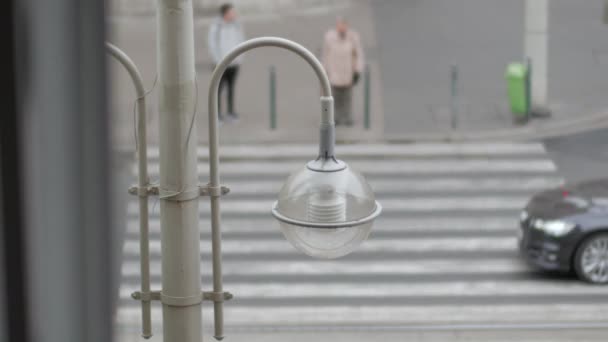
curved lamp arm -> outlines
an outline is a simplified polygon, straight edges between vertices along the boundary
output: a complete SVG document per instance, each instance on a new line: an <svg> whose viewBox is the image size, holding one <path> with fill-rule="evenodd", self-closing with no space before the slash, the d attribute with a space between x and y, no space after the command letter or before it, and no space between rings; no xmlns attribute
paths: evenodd
<svg viewBox="0 0 608 342"><path fill-rule="evenodd" d="M135 87L137 98L137 106L138 112L137 118L138 178L138 189L140 218L139 219L140 257L141 291L144 294L150 294L149 250L148 205L147 189L149 182L147 167L146 116L146 104L145 99L146 93L141 75L137 67L127 54L111 43L106 42L106 49L108 53L123 65L129 74ZM141 300L142 318L142 335L145 339L152 337L151 324L151 313L150 300Z"/></svg>
<svg viewBox="0 0 608 342"><path fill-rule="evenodd" d="M145 96L145 90L141 75L139 71L134 62L130 59L128 55L114 45L108 42L105 43L107 52L119 61L125 68L128 72L133 82L138 98Z"/></svg>
<svg viewBox="0 0 608 342"><path fill-rule="evenodd" d="M321 84L321 110L320 143L319 158L329 159L334 157L334 145L335 141L334 130L333 101L330 82L322 65L312 53L302 46L290 40L274 37L261 37L246 41L238 45L222 59L216 67L211 78L208 95L209 133L209 143L210 189L220 189L218 147L219 149L218 122L218 90L221 77L226 69L235 58L247 51L260 47L272 46L290 50L306 60L313 69ZM219 195L220 191L212 191L218 195L211 195L212 252L213 256L213 291L217 293L223 293L221 261L220 199ZM223 301L214 301L214 316L215 338L219 340L223 339Z"/></svg>
<svg viewBox="0 0 608 342"><path fill-rule="evenodd" d="M317 58L308 50L301 45L292 41L286 39L275 37L261 37L248 40L238 45L223 58L216 67L212 74L208 92L209 134L209 152L210 164L218 164L217 155L217 151L219 143L218 128L218 97L219 85L222 76L227 67L240 55L245 52L260 47L277 47L292 51L307 61L312 68L320 82L322 95L321 100L322 109L321 124L321 131L319 156L327 158L333 157L335 140L334 127L333 101L330 83L324 68ZM217 174L217 168L211 167L210 174L211 182L220 177Z"/></svg>

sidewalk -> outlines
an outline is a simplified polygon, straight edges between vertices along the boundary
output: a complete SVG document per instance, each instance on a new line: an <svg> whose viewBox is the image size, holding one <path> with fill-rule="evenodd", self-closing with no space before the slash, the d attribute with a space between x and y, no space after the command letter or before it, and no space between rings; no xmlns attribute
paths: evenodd
<svg viewBox="0 0 608 342"><path fill-rule="evenodd" d="M558 68L552 79L556 101L550 101L553 117L533 120L523 125L515 122L508 106L503 70L507 63L517 59L521 51L522 34L518 31L521 8L516 4L500 4L508 14L508 19L478 16L470 23L461 21L467 6L427 3L412 7L402 2L376 3L364 0L344 0L325 6L307 7L299 3L298 8L290 11L283 7L280 11L270 8L245 14L241 17L248 37L279 36L297 41L319 55L323 32L333 25L336 15L345 15L361 35L371 72L371 130L363 128L363 81L354 88L355 128L338 127L337 138L339 142L381 142L535 140L608 127L608 115L602 89L607 88L595 75L604 69L597 65L584 66L584 74L570 84L556 80L572 78ZM291 52L270 48L264 48L247 53L237 81L237 111L241 116L240 122L222 125L220 137L223 144L271 143L281 142L300 143L316 143L319 114L319 103L317 82L309 67ZM148 88L153 87L156 71L156 21L153 15L119 15L108 18L109 40L124 50L138 65ZM132 150L134 146L133 115L134 92L129 78L117 63L111 62L110 94L115 146L122 150ZM198 14L195 18L196 59L198 78L198 93L197 118L199 143L207 144L207 94L212 65L207 53L206 40L208 26L212 18ZM270 130L270 107L269 70L272 65L277 69L277 130ZM158 141L157 88L148 97L149 119L149 140L152 145ZM453 107L450 98L450 62L459 65L458 96ZM552 58L559 61L563 52L572 52L569 46L558 48ZM457 111L457 128L451 128L452 107ZM444 26L434 24L446 13ZM489 32L477 32L482 23L488 27ZM496 25L487 23L497 19ZM558 36L561 29L555 25ZM494 6L488 2L484 8Z"/></svg>
<svg viewBox="0 0 608 342"><path fill-rule="evenodd" d="M608 115L602 120L590 118L600 113L608 113L606 72L608 64L605 36L606 27L597 14L603 10L603 1L588 1L576 4L566 1L552 1L550 7L548 74L549 106L553 113L551 118L534 120L525 125L515 123L508 104L507 85L504 75L508 63L522 61L524 42L524 1L475 0L471 1L422 1L414 3L403 1L379 1L372 7L379 51L385 115L385 138L390 141L531 139L570 133L569 126L577 126L577 130L608 126ZM451 66L457 67L458 75L455 84L457 95L452 99ZM458 126L451 129L452 104L455 103Z"/></svg>
<svg viewBox="0 0 608 342"><path fill-rule="evenodd" d="M220 136L222 143L240 143L285 141L296 142L317 142L320 108L318 82L309 66L291 52L272 48L264 48L247 53L237 81L236 109L242 119L237 123L227 123L222 126ZM360 33L366 51L377 50L368 2L358 2L348 7L318 9L285 15L243 16L243 20L247 37L278 36L294 40L319 55L324 31L334 24L336 14L345 15ZM152 87L156 72L155 17L109 17L110 40L127 53L139 67L148 88ZM363 129L363 87L361 82L354 89L355 126L351 128L338 127L337 139L341 141L367 141L381 139L383 127L382 101L380 91L379 69L373 53L368 53L371 75L371 130ZM126 74L117 63L111 62L111 87L113 120L115 129L114 142L124 149L133 149L133 111L134 92ZM208 83L212 70L212 65L207 52L207 30L210 19L206 17L195 18L196 57L198 80L198 91L197 120L200 143L207 143L207 101ZM269 98L269 66L275 66L277 75L277 130L270 131ZM158 136L157 93L156 89L148 95L149 120L149 138L151 143L157 142Z"/></svg>

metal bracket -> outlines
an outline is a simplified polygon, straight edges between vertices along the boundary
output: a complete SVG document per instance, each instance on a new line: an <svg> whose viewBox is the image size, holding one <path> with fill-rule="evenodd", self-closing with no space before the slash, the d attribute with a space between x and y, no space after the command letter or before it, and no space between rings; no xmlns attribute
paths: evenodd
<svg viewBox="0 0 608 342"><path fill-rule="evenodd" d="M137 291L131 294L132 298L143 302L160 301L165 304L173 306L188 306L195 305L205 300L216 302L224 302L233 299L233 295L229 292L201 292L201 296L181 297L174 297L165 295L160 291L143 292Z"/></svg>
<svg viewBox="0 0 608 342"><path fill-rule="evenodd" d="M136 185L129 187L128 192L129 194L138 196L139 197L147 197L153 195L158 195L159 193L159 187L156 185L148 185L144 187L140 187Z"/></svg>
<svg viewBox="0 0 608 342"><path fill-rule="evenodd" d="M160 297L160 301L164 304L171 306L178 306L180 307L191 306L199 304L202 302L202 296L198 295L191 296L187 297L178 297L170 296L166 295L161 292Z"/></svg>
<svg viewBox="0 0 608 342"><path fill-rule="evenodd" d="M204 185L199 186L201 196L220 197L220 196L228 194L231 190L227 187L222 185L213 187L208 184Z"/></svg>
<svg viewBox="0 0 608 342"><path fill-rule="evenodd" d="M219 197L228 194L231 190L226 186L222 186L212 187L208 184L203 185L199 185L198 188L199 189L198 194L200 196L204 196ZM135 185L128 188L128 193L139 197L158 196L160 193L160 189L158 185L149 185L145 187L140 187ZM190 196L186 196L187 198L192 197Z"/></svg>
<svg viewBox="0 0 608 342"><path fill-rule="evenodd" d="M200 191L198 187L192 187L192 188L179 191L162 189L158 190L160 191L159 199L161 199L169 201L182 202L194 200L200 197Z"/></svg>
<svg viewBox="0 0 608 342"><path fill-rule="evenodd" d="M136 300L144 301L145 302L149 302L155 300L160 300L160 291L142 292L138 291L131 293L131 297Z"/></svg>
<svg viewBox="0 0 608 342"><path fill-rule="evenodd" d="M233 299L233 295L229 292L202 292L203 300L207 300L215 302L222 302L227 301Z"/></svg>

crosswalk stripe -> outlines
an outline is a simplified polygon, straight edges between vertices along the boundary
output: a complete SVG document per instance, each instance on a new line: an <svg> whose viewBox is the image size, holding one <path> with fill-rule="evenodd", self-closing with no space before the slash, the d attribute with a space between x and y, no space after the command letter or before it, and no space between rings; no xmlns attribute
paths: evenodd
<svg viewBox="0 0 608 342"><path fill-rule="evenodd" d="M240 299L255 298L288 298L292 297L305 298L314 297L318 298L331 297L370 297L391 296L395 297L426 296L430 297L437 296L457 296L468 297L479 296L554 295L605 294L606 290L599 286L590 286L584 283L572 282L566 284L548 283L532 280L514 281L501 282L491 281L481 281L473 282L463 281L432 283L390 283L372 282L365 284L339 283L309 284L302 284L268 283L264 284L234 283L225 284L227 289ZM131 293L141 290L136 284L121 286L120 293L120 298L126 299L131 298ZM155 289L161 289L161 283L154 283L151 287Z"/></svg>
<svg viewBox="0 0 608 342"><path fill-rule="evenodd" d="M436 238L396 239L368 239L358 247L357 251L361 253L383 252L458 251L462 252L473 251L504 251L515 250L516 240L515 235L511 238ZM277 253L294 252L294 248L284 239L276 240L233 240L225 240L222 245L222 250L224 254L235 253L247 253L253 257L260 253ZM123 252L125 256L139 255L139 242L135 240L129 240L124 243ZM159 240L154 240L149 242L149 249L152 256L161 255L161 245ZM200 241L201 253L210 253L210 241Z"/></svg>
<svg viewBox="0 0 608 342"><path fill-rule="evenodd" d="M383 209L386 212L392 211L399 212L431 212L445 210L469 210L473 211L496 210L518 210L524 207L529 199L527 196L501 196L497 197L489 196L481 196L477 197L435 197L392 199L379 199ZM222 214L262 214L267 213L270 215L273 200L233 200L226 198L222 203ZM139 215L139 210L137 201L133 200L127 204L127 215ZM210 212L210 207L203 202L199 207L200 212L206 214ZM150 216L158 215L160 209L153 205L151 208Z"/></svg>
<svg viewBox="0 0 608 342"><path fill-rule="evenodd" d="M559 177L528 177L507 178L503 177L483 178L479 177L471 178L457 177L448 178L444 177L413 180L409 179L395 179L391 180L379 179L370 180L370 184L376 194L385 195L389 194L428 193L451 193L475 193L491 191L507 193L520 192L528 193L558 186L564 183ZM253 182L249 180L233 180L226 184L231 190L230 194L231 198L241 195L277 195L285 180L257 180Z"/></svg>
<svg viewBox="0 0 608 342"><path fill-rule="evenodd" d="M279 261L262 261L258 262L248 261L223 261L223 274L228 275L240 274L245 275L295 275L346 274L449 274L474 273L508 273L529 271L529 267L515 257L507 259L480 260L473 263L469 260L419 260L412 262L405 260L385 260L381 262L360 261L356 262L341 260ZM125 261L122 266L121 272L124 277L139 275L139 262ZM150 274L160 274L162 264L153 260L150 264ZM211 275L210 266L203 263L200 268L203 275Z"/></svg>
<svg viewBox="0 0 608 342"><path fill-rule="evenodd" d="M516 178L511 179L497 178L437 178L417 180L379 180L369 181L376 194L406 194L410 192L462 192L462 193L488 191L509 191L507 192L520 191L531 192L535 190L541 190L557 186L563 183L558 177L534 177L527 179ZM280 189L284 182L280 181L265 181L261 180L254 183L241 181L237 182L230 182L230 188L235 190L230 193L234 195L245 194L262 194L267 193L276 194Z"/></svg>
<svg viewBox="0 0 608 342"><path fill-rule="evenodd" d="M384 160L372 161L365 161L353 160L352 162L346 161L351 167L365 175L385 175L400 174L404 175L421 174L425 175L434 174L455 174L478 173L522 172L545 173L555 172L556 168L552 161L545 159L505 159L493 160L481 158L477 159L464 159L452 158L450 159L428 160L408 160L388 161ZM262 175L285 176L305 167L306 160L299 162L284 161L262 162L236 162L230 161L221 163L220 170L222 175ZM153 162L148 165L149 174L154 177L159 175L159 163ZM198 163L197 171L200 176L208 175L209 167L206 163ZM133 174L137 174L137 167L135 164L132 169Z"/></svg>
<svg viewBox="0 0 608 342"><path fill-rule="evenodd" d="M466 231L476 231L480 232L514 230L518 227L518 217L511 215L502 217L498 216L490 217L478 217L472 218L464 217L425 217L411 218L407 217L393 218L380 217L375 221L373 231L392 232L402 232L405 234L409 232ZM249 233L253 234L258 233L279 232L278 221L271 217L259 219L229 218L222 220L222 231L236 233ZM127 229L126 231L128 235L137 235L139 232L139 222L137 218L132 218L127 223ZM149 221L149 232L152 234L160 234L160 220L152 217ZM200 220L199 225L202 232L207 231L211 228L209 220Z"/></svg>
<svg viewBox="0 0 608 342"><path fill-rule="evenodd" d="M577 304L479 305L443 305L429 306L423 305L401 306L363 306L359 307L345 306L303 306L250 308L235 306L230 304L226 305L225 314L225 322L232 326L238 325L251 326L281 322L282 326L296 325L319 324L325 326L329 324L343 324L384 323L399 324L426 323L424 324L471 322L479 323L488 322L535 322L551 321L560 322L604 322L608 320L608 304ZM117 318L121 322L126 322L139 326L141 311L136 305L118 309ZM213 322L211 307L203 304L203 322ZM152 309L154 322L159 322L161 315L161 308L156 306ZM163 327L156 325L155 330Z"/></svg>
<svg viewBox="0 0 608 342"><path fill-rule="evenodd" d="M563 184L555 165L546 155L544 145L539 143L499 143L485 144L446 144L438 143L399 145L338 145L337 154L353 168L368 177L385 214L375 222L374 232L384 232L364 242L358 249L356 258L335 260L296 259L299 254L281 235L278 223L270 214L271 206L287 175L303 168L316 152L317 145L234 145L222 146L220 171L232 193L222 200L222 231L233 235L223 241L223 274L234 281L225 284L225 288L237 297L226 305L226 321L229 327L250 327L258 325L322 325L376 323L398 324L437 323L608 320L608 304L591 302L605 293L604 289L579 282L540 281L529 275L530 269L517 255L516 234L518 223L517 212L526 204L533 193ZM133 197L127 203L127 223L121 270L120 306L116 317L121 326L138 327L142 318L138 302L130 299L130 293L139 290L139 232L137 199ZM153 289L160 289L161 263L159 200L153 196L150 200L150 271ZM201 274L205 280L211 276L209 221L203 217L200 221ZM153 180L159 177L158 146L148 148L149 173ZM199 146L197 173L204 180L208 175L207 147ZM204 324L212 321L209 302L203 304ZM209 215L209 203L201 197L199 213ZM158 324L160 317L160 304L153 306L153 320ZM427 297L432 305L424 304Z"/></svg>
<svg viewBox="0 0 608 342"><path fill-rule="evenodd" d="M415 143L406 145L370 144L336 145L336 153L343 158L350 157L402 157L460 155L464 156L493 155L505 156L514 155L537 155L545 153L544 145L536 143L494 143L472 144ZM220 147L220 156L224 158L237 159L263 159L286 158L312 158L317 151L318 146L310 144L300 145L274 145L270 148L264 145L260 146L242 145L229 145ZM148 159L157 159L159 155L159 146L148 146ZM197 151L199 158L206 159L208 155L208 147L200 146Z"/></svg>

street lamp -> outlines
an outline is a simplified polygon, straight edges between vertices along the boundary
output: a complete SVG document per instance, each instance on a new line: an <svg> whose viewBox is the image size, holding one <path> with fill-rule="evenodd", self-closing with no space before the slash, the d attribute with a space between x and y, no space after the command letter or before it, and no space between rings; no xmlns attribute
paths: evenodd
<svg viewBox="0 0 608 342"><path fill-rule="evenodd" d="M308 162L302 169L292 174L280 191L278 201L273 205L272 214L280 223L282 232L288 241L299 250L313 257L326 258L336 258L352 252L369 234L373 220L381 213L381 205L376 202L372 189L362 176L334 155L335 137L335 129L333 113L333 100L328 79L322 66L313 54L300 45L285 39L270 37L251 39L238 46L220 62L213 73L209 91L209 119L211 186L218 186L219 180L214 182L219 176L217 172L217 107L216 103L219 81L226 67L239 55L256 47L269 46L284 48L298 54L310 64L320 81L322 87L320 140L318 157Z"/></svg>
<svg viewBox="0 0 608 342"><path fill-rule="evenodd" d="M108 51L124 65L133 79L138 95L139 159L139 185L130 189L130 193L138 196L140 204L140 258L142 289L131 296L142 303L142 337L151 338L150 301L162 301L165 341L199 342L201 333L200 304L202 300L214 301L214 337L219 340L223 339L223 302L232 298L232 294L224 292L222 283L220 198L230 190L220 184L219 165L218 89L222 74L235 58L246 51L259 47L272 46L290 50L306 60L316 73L321 85L321 118L319 152L317 158L310 161L288 178L271 210L273 216L279 220L283 234L297 249L313 257L336 258L352 252L369 234L373 220L381 213L381 206L376 201L372 190L363 177L334 155L335 127L330 83L322 66L313 54L299 44L282 38L263 37L249 40L235 47L217 66L212 75L208 93L210 182L205 185L192 187L196 180L195 167L194 141L189 139L192 129L185 129L187 120L178 121L184 129L177 125L174 117L166 117L164 123L170 127L163 127L165 148L160 150L161 170L172 175L176 181L165 180L166 184L174 186L187 180L191 188L172 191L163 188L163 173L160 185L150 185L147 174L145 93L139 72L127 55L109 43ZM161 222L166 222L166 229L161 225L163 253L163 290L150 291L147 206L148 195L159 195L161 202ZM200 292L200 257L195 199L199 196L209 196L211 208L213 292ZM166 86L163 103L179 113L187 113L180 93L190 88L181 84L177 87ZM172 68L176 65L191 65L192 60L181 60L178 54L162 49L169 57L164 58L165 63ZM161 81L174 75L168 72L169 67L162 67ZM179 144L181 138L188 148L182 150ZM178 159L183 166L174 166L174 159ZM164 152L181 151L183 156Z"/></svg>
<svg viewBox="0 0 608 342"><path fill-rule="evenodd" d="M347 254L354 250L369 234L373 220L381 213L381 205L375 201L373 192L362 176L334 155L335 137L335 128L331 87L323 66L312 53L302 46L289 40L273 37L262 37L249 40L237 46L222 59L214 70L210 83L208 96L209 116L209 143L210 189L220 189L218 142L218 90L221 77L225 70L235 58L246 51L265 46L278 47L292 51L307 61L317 75L321 85L321 117L319 151L317 158L309 162L300 170L291 175L279 193L279 197L272 209L273 216L279 220L284 235L297 249L313 257L328 258L336 258ZM219 196L211 196L211 208L214 293L222 293L220 211ZM223 334L223 301L216 301L214 305L215 323L215 336L221 338Z"/></svg>

